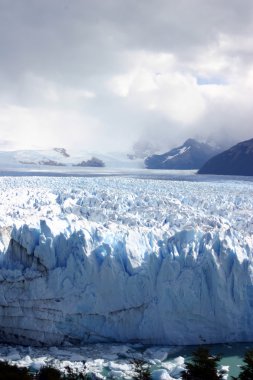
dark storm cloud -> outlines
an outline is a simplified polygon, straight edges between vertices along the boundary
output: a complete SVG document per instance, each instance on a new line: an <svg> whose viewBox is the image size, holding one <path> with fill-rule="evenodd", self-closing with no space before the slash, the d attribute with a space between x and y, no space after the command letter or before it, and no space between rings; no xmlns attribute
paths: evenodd
<svg viewBox="0 0 253 380"><path fill-rule="evenodd" d="M250 37L253 31L253 2L249 0L238 1L168 0L77 0L0 0L0 104L2 112L0 129L5 139L13 138L14 130L25 128L33 144L32 130L41 131L41 142L48 145L48 135L54 143L61 127L64 132L61 136L63 145L67 142L74 144L76 140L72 138L73 129L78 136L78 140L101 148L116 149L119 145L127 149L140 137L151 138L158 131L157 140L175 142L195 134L206 136L212 132L219 137L224 129L231 130L237 139L248 137L251 132L251 112L248 106L248 96L253 86L253 79L251 74L253 46ZM243 126L233 128L226 113L232 105L234 114L233 120L243 121ZM197 82L201 76L209 89L201 89ZM100 132L99 143L91 136L95 130ZM216 82L224 83L222 91L215 87ZM109 134L114 135L114 140L110 144ZM72 118L74 126L68 126Z"/></svg>

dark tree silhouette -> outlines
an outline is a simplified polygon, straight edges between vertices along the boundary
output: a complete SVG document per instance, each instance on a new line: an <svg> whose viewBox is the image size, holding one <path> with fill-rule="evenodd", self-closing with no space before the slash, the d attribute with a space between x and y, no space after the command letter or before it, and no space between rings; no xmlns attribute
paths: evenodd
<svg viewBox="0 0 253 380"><path fill-rule="evenodd" d="M20 368L15 365L11 365L7 362L0 362L0 380L32 380L33 378L29 373L27 369L28 368Z"/></svg>
<svg viewBox="0 0 253 380"><path fill-rule="evenodd" d="M134 370L135 374L133 377L134 380L150 380L151 378L151 374L149 365L144 361L139 359L134 359L130 362L134 365Z"/></svg>
<svg viewBox="0 0 253 380"><path fill-rule="evenodd" d="M244 360L245 365L243 365L241 369L242 369L241 372L237 378L235 377L232 378L235 380L253 380L253 349L252 349L248 351L247 351L244 356Z"/></svg>
<svg viewBox="0 0 253 380"><path fill-rule="evenodd" d="M78 374L73 371L69 366L65 367L66 373L62 378L64 380L87 380L89 379L89 375L85 373L86 371L86 366L84 361L83 364L83 373L78 373Z"/></svg>
<svg viewBox="0 0 253 380"><path fill-rule="evenodd" d="M37 375L36 379L41 380L61 380L62 378L61 372L55 368L51 367L42 367Z"/></svg>
<svg viewBox="0 0 253 380"><path fill-rule="evenodd" d="M222 357L216 356L211 355L208 348L203 347L199 347L196 351L193 352L193 356L191 362L187 362L185 371L182 372L182 380L219 380L223 378L223 372L218 370L218 363Z"/></svg>

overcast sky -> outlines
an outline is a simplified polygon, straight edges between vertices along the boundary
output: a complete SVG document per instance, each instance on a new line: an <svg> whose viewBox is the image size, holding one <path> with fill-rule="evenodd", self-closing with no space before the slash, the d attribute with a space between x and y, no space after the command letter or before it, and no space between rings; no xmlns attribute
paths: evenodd
<svg viewBox="0 0 253 380"><path fill-rule="evenodd" d="M149 141L163 150L181 142L188 137L219 139L241 140L253 137L253 0L0 0L0 149L61 146L103 151L129 151L135 142L142 140Z"/></svg>

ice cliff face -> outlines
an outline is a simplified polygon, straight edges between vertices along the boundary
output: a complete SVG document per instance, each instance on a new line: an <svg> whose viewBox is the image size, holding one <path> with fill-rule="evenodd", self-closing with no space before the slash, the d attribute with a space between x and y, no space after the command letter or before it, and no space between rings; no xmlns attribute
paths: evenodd
<svg viewBox="0 0 253 380"><path fill-rule="evenodd" d="M54 178L2 178L0 204L0 247L2 252L0 267L0 340L28 344L51 344L109 341L169 344L190 344L253 340L253 224L252 183L238 182L214 183L172 182L115 178L88 178L84 179Z"/></svg>

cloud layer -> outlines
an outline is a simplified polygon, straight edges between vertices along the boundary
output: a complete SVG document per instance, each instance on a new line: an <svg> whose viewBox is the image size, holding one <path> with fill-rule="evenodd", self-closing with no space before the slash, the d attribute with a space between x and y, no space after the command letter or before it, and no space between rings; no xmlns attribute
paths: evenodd
<svg viewBox="0 0 253 380"><path fill-rule="evenodd" d="M0 129L2 141L9 141L4 145L18 148L62 146L108 151L114 150L129 151L134 143L140 139L150 141L161 150L167 149L189 137L208 138L235 141L253 137L253 109L251 102L253 87L253 3L249 0L212 1L194 0L128 0L49 0L2 0L0 4Z"/></svg>

